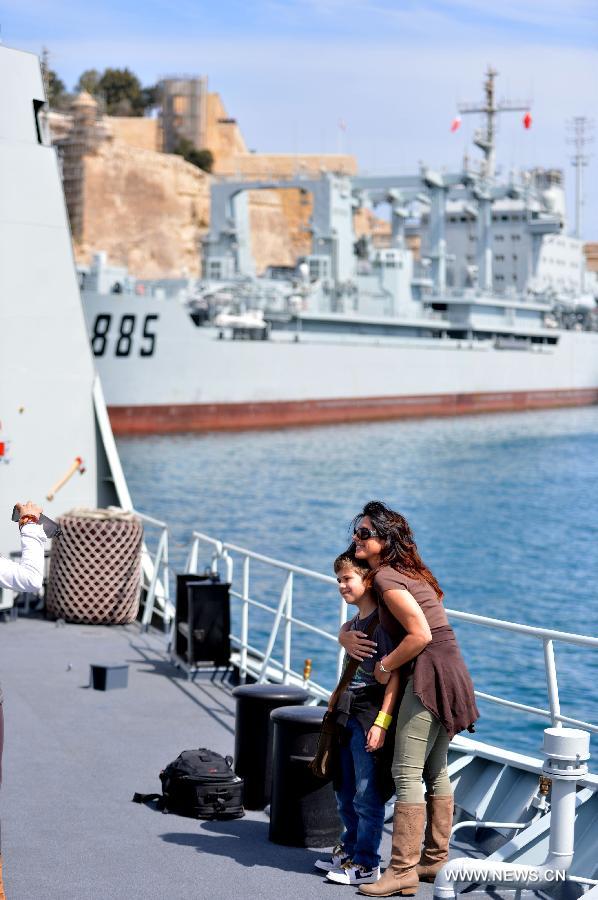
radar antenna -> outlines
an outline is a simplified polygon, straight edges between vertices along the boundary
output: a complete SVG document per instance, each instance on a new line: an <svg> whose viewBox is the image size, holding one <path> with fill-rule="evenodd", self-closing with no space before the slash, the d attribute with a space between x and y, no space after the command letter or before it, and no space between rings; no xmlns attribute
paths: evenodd
<svg viewBox="0 0 598 900"><path fill-rule="evenodd" d="M494 82L498 72L489 65L484 83L485 100L480 103L460 103L458 109L460 114L467 114L482 113L485 117L485 122L482 128L476 131L474 137L474 144L480 148L484 154L483 175L486 179L493 179L495 172L495 152L496 118L498 114L503 112L522 111L529 113L530 103L514 102L503 100L496 102ZM531 117L528 122L524 121L526 129L531 123Z"/></svg>

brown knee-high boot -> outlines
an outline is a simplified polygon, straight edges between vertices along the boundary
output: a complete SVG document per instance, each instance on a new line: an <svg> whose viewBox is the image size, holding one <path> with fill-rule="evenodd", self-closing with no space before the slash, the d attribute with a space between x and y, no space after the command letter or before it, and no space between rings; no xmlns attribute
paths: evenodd
<svg viewBox="0 0 598 900"><path fill-rule="evenodd" d="M416 893L419 883L416 868L420 855L425 816L425 803L415 803L395 802L394 812L391 862L381 878L375 883L360 886L359 891L367 896L382 897L397 895L410 896Z"/></svg>
<svg viewBox="0 0 598 900"><path fill-rule="evenodd" d="M418 877L423 881L434 881L436 875L449 857L449 842L453 820L454 802L452 796L442 796L426 795L427 820L422 854L417 867Z"/></svg>

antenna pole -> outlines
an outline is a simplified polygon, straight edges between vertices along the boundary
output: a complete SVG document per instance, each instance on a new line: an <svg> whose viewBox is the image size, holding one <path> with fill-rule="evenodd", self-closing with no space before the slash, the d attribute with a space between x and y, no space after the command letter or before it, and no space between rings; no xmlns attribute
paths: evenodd
<svg viewBox="0 0 598 900"><path fill-rule="evenodd" d="M588 155L584 152L586 147L593 139L589 132L593 124L584 116L577 116L568 124L572 133L567 142L574 145L574 153L571 160L575 169L575 224L574 237L581 239L582 231L583 187L583 170L588 164Z"/></svg>

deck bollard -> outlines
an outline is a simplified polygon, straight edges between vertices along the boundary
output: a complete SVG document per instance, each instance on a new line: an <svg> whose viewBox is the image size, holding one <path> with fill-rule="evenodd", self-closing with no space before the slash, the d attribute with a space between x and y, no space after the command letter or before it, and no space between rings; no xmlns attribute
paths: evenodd
<svg viewBox="0 0 598 900"><path fill-rule="evenodd" d="M316 847L330 846L337 842L341 829L332 782L324 783L311 772L309 765L315 754L325 707L300 706L296 707L282 707L274 710L271 715L274 725L274 741L269 838L272 842L289 846Z"/></svg>
<svg viewBox="0 0 598 900"><path fill-rule="evenodd" d="M270 717L271 712L278 707L303 705L310 696L308 692L298 687L272 684L253 684L236 687L232 692L236 700L234 767L236 774L244 778L244 806L251 810L263 809L270 801L272 777L273 724Z"/></svg>

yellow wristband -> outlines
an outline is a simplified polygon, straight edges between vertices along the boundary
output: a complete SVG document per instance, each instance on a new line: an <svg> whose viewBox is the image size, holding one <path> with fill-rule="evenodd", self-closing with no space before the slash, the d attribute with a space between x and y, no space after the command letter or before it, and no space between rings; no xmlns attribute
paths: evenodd
<svg viewBox="0 0 598 900"><path fill-rule="evenodd" d="M377 716L374 722L374 725L381 727L385 730L387 730L392 721L392 717L390 714L380 711Z"/></svg>

